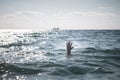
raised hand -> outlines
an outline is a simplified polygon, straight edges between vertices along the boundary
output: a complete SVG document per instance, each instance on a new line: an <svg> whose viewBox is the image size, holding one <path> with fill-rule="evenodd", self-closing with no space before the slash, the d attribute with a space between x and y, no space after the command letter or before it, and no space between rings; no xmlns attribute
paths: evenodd
<svg viewBox="0 0 120 80"><path fill-rule="evenodd" d="M72 47L73 42L72 44L72 42L67 42L66 44L67 52L67 56L70 56L71 54L71 50L75 47Z"/></svg>

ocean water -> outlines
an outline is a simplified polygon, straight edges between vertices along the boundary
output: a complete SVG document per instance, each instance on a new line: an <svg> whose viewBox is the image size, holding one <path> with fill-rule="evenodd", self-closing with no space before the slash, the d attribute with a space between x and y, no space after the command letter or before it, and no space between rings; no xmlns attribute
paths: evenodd
<svg viewBox="0 0 120 80"><path fill-rule="evenodd" d="M0 80L120 80L120 30L61 30L41 31L11 31L3 30L5 31L0 31ZM66 57L66 43L69 41L73 42L74 49L72 51L72 55L68 60Z"/></svg>

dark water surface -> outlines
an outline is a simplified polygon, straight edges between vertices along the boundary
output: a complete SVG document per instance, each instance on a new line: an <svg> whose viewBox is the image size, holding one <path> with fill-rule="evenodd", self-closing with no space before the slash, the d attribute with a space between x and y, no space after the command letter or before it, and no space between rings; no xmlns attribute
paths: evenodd
<svg viewBox="0 0 120 80"><path fill-rule="evenodd" d="M56 31L52 30L54 31L0 31L0 80L51 80L120 80L120 30L60 30ZM72 57L69 59L66 58L66 42L67 42L72 40L74 48L72 51Z"/></svg>

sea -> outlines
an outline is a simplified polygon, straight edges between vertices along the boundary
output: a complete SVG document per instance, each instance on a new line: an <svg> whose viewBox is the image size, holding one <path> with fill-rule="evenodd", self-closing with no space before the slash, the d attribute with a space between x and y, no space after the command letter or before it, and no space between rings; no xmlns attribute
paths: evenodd
<svg viewBox="0 0 120 80"><path fill-rule="evenodd" d="M120 30L49 30L45 31L39 30L0 30L0 80L120 80ZM74 47L71 52L71 57L69 58L66 57L66 43L69 42L69 41L73 43L72 47Z"/></svg>

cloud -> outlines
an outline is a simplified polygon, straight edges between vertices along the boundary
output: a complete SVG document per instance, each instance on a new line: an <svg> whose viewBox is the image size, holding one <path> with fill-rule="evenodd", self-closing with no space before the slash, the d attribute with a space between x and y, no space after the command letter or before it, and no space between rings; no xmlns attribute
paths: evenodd
<svg viewBox="0 0 120 80"><path fill-rule="evenodd" d="M114 8L110 6L101 6L99 7L98 8L98 9L103 10L112 10Z"/></svg>
<svg viewBox="0 0 120 80"><path fill-rule="evenodd" d="M103 15L103 17L107 16L105 17L110 16L108 17L112 16L110 17L118 15L117 16L119 15L117 13L107 12L102 12L93 11L89 12L74 12L70 13L70 15L75 16L79 17L77 16L81 17L79 16L84 17L82 16L89 17L102 17Z"/></svg>
<svg viewBox="0 0 120 80"><path fill-rule="evenodd" d="M112 26L110 25L115 26L113 25L118 26L120 25L116 22L120 21L120 17L118 13L102 12L93 11L85 12L76 11L74 12L58 13L47 13L43 12L29 11L19 11L19 12L8 14L0 15L0 28L17 28L21 29L19 28L28 29L37 29L35 28L44 29L49 29L57 26L63 28L77 28L75 29L80 28L91 28L93 27L88 27L91 26L97 26L93 28L100 28L101 28L100 26L104 27L105 26ZM100 23L102 24L99 24Z"/></svg>
<svg viewBox="0 0 120 80"><path fill-rule="evenodd" d="M42 12L30 11L19 11L21 12L16 12L16 14L28 16L44 16L46 14Z"/></svg>
<svg viewBox="0 0 120 80"><path fill-rule="evenodd" d="M87 16L92 16L103 17L101 16L106 17L104 16L108 17L109 16L110 17L115 16L115 13L107 12L87 12L89 13L83 13L83 16L85 14L86 16L89 15Z"/></svg>
<svg viewBox="0 0 120 80"><path fill-rule="evenodd" d="M35 28L48 29L51 24L52 22L53 24L53 18L52 20L53 16L51 18L51 15L43 13L43 12L28 11L19 11L19 12L8 14L0 15L0 28L31 28L31 29Z"/></svg>

